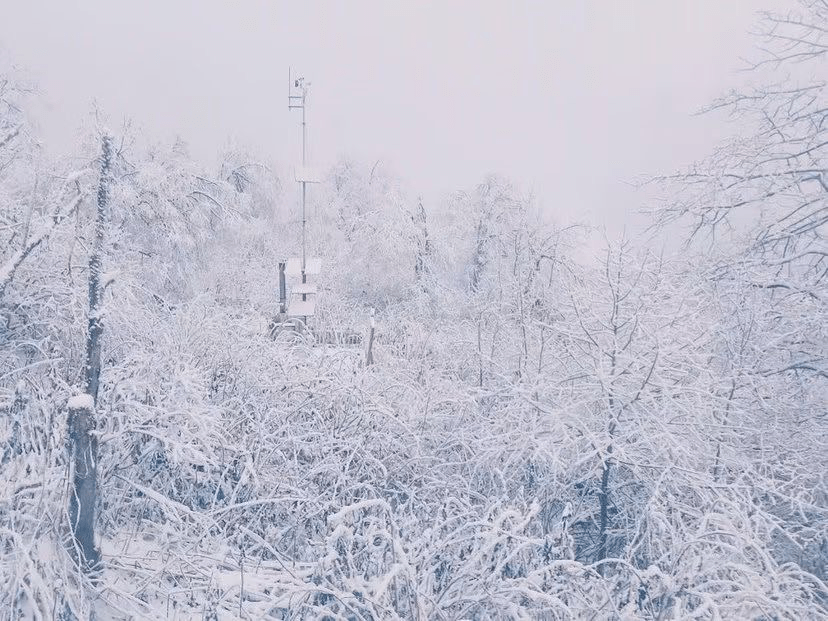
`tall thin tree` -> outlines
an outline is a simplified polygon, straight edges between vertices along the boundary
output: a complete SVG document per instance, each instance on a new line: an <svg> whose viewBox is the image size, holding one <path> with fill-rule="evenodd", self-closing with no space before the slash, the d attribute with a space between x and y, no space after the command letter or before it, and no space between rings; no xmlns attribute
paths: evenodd
<svg viewBox="0 0 828 621"><path fill-rule="evenodd" d="M74 471L72 492L69 501L69 516L73 538L81 564L88 570L96 569L100 561L100 551L96 548L94 535L95 509L97 498L97 475L98 443L95 434L95 406L97 401L101 368L101 344L103 332L103 300L102 263L112 177L112 139L106 134L102 140L102 153L93 244L89 258L89 285L88 292L89 310L85 373L85 395L69 401L69 429Z"/></svg>

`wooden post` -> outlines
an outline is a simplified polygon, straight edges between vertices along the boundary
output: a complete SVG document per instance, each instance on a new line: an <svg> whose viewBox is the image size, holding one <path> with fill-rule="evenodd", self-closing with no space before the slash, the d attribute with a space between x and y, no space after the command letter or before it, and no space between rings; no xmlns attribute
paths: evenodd
<svg viewBox="0 0 828 621"><path fill-rule="evenodd" d="M477 323L477 338L478 354L479 376L478 380L479 382L479 387L482 388L483 386L483 378L484 374L483 369L482 342L482 329L481 325L483 320L482 312Z"/></svg>
<svg viewBox="0 0 828 621"><path fill-rule="evenodd" d="M281 316L280 319L283 320L287 310L285 270L286 265L286 261L280 261L278 265L279 271L279 311Z"/></svg>
<svg viewBox="0 0 828 621"><path fill-rule="evenodd" d="M374 361L372 349L373 345L375 332L375 327L374 310L372 307L370 315L370 323L368 340L365 360L366 366L370 366Z"/></svg>

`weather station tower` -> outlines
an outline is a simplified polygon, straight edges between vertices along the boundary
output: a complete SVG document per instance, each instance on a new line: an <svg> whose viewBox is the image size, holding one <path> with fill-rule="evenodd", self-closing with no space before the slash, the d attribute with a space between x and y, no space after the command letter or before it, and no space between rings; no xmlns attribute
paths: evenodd
<svg viewBox="0 0 828 621"><path fill-rule="evenodd" d="M301 185L301 256L289 258L286 263L280 263L280 313L284 315L298 327L304 327L315 314L318 295L317 285L309 281L309 277L318 275L321 267L319 258L308 257L307 230L307 200L308 184L320 182L319 175L307 164L307 97L310 84L302 77L295 77L289 69L288 109L301 111L301 165L294 167L294 180ZM290 286L290 302L286 306L287 298L285 287L285 274L300 281Z"/></svg>

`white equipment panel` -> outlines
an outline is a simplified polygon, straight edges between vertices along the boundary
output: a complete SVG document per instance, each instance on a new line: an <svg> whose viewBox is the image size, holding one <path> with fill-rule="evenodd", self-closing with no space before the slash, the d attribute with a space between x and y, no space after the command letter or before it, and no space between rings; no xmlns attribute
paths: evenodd
<svg viewBox="0 0 828 621"><path fill-rule="evenodd" d="M321 175L318 170L305 166L296 166L294 170L294 177L296 182L315 183L321 183Z"/></svg>
<svg viewBox="0 0 828 621"><path fill-rule="evenodd" d="M301 258L297 257L292 257L287 260L286 270L286 274L290 276L301 276ZM306 258L306 269L304 273L314 275L319 274L321 269L321 260L318 258Z"/></svg>
<svg viewBox="0 0 828 621"><path fill-rule="evenodd" d="M317 294L317 285L310 283L298 283L291 286L291 294L296 295L300 295Z"/></svg>
<svg viewBox="0 0 828 621"><path fill-rule="evenodd" d="M289 317L311 317L315 315L315 301L311 299L307 300L292 300L287 313Z"/></svg>

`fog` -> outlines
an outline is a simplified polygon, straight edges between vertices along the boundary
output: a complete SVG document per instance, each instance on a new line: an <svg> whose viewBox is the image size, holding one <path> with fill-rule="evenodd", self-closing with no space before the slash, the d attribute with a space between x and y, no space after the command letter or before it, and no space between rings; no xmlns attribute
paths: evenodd
<svg viewBox="0 0 828 621"><path fill-rule="evenodd" d="M828 204L828 0L791 0L758 17L766 0L663 0L539 2L266 2L253 0L6 2L0 23L0 619L220 620L793 619L828 621ZM309 162L328 174L297 186L291 169L300 162L300 114L289 109L289 70L308 84Z"/></svg>
<svg viewBox="0 0 828 621"><path fill-rule="evenodd" d="M311 81L308 113L311 161L323 168L345 155L373 164L377 160L404 180L411 192L436 202L455 189L471 187L490 171L504 174L535 195L547 211L563 222L578 219L606 225L612 234L637 224L636 213L647 198L629 184L639 176L669 172L707 154L732 129L722 117L693 115L713 98L745 80L738 58L752 53L749 32L759 9L772 7L770 0L705 0L609 2L333 2L193 1L128 3L93 0L62 3L40 1L9 3L0 22L0 41L9 56L33 76L46 98L36 114L46 142L52 149L70 151L94 102L114 127L131 118L142 137L160 141L185 140L196 158L211 163L229 140L251 147L284 175L298 159L298 117L286 109L288 67Z"/></svg>

